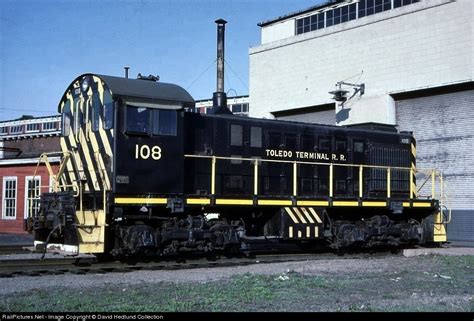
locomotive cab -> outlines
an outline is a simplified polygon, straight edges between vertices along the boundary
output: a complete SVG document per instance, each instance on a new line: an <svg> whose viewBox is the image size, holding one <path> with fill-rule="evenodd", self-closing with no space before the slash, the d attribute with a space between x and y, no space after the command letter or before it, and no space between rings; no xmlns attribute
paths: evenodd
<svg viewBox="0 0 474 321"><path fill-rule="evenodd" d="M75 79L67 89L59 103L58 110L62 115L62 136L60 140L62 159L59 172L51 175L55 181L53 193L44 193L41 197L41 210L29 219L30 229L35 231L35 245L45 248L50 247L75 254L82 253L101 253L105 251L106 228L113 219L121 219L114 216L114 204L119 204L115 213L119 217L122 210L121 205L129 203L130 195L148 198L154 194L182 194L182 132L182 112L184 108L194 107L194 100L184 89L178 86L146 79L133 79L91 74L84 74Z"/></svg>

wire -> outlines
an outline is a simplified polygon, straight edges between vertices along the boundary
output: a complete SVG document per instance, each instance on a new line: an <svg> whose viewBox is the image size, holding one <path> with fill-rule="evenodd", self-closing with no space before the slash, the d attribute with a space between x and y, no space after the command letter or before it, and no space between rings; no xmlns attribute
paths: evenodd
<svg viewBox="0 0 474 321"><path fill-rule="evenodd" d="M347 77L347 78L342 80L343 82L348 80L349 79L350 79L359 75L359 77L355 83L357 83L360 79L361 75L362 77L363 71L363 69L360 73L352 75L352 76Z"/></svg>
<svg viewBox="0 0 474 321"><path fill-rule="evenodd" d="M226 64L234 74L244 86L247 90L248 92L249 88L248 90L248 85L241 79L237 73L228 62L229 61L225 60L224 61Z"/></svg>
<svg viewBox="0 0 474 321"><path fill-rule="evenodd" d="M51 110L45 109L26 109L12 108L8 108L0 107L0 112L4 111L2 110L15 111L20 111L37 112L51 112ZM53 109L54 111L54 108Z"/></svg>
<svg viewBox="0 0 474 321"><path fill-rule="evenodd" d="M216 59L211 62L211 63L197 78L191 82L191 84L186 87L186 90L188 90L203 76L215 63L217 59Z"/></svg>

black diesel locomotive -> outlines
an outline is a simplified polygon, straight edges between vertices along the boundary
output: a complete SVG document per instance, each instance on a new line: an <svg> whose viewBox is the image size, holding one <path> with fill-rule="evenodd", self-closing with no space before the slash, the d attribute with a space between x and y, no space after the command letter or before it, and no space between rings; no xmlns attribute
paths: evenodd
<svg viewBox="0 0 474 321"><path fill-rule="evenodd" d="M191 112L195 100L179 86L143 79L131 79L90 74L76 78L66 91L59 105L63 120L62 150L63 156L54 192L42 194L40 211L29 221L35 233L35 243L75 253L107 253L125 255L145 252L162 254L193 250L252 249L253 242L295 242L299 244L324 244L334 247L397 245L446 241L446 235L438 200L417 196L415 169L416 143L410 132L398 133L393 126L372 124L342 127L240 117L224 113L208 115Z"/></svg>

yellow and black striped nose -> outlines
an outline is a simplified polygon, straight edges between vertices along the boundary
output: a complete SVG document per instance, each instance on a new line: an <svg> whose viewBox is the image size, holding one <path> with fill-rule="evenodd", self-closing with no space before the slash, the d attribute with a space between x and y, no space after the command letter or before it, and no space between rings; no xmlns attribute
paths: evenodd
<svg viewBox="0 0 474 321"><path fill-rule="evenodd" d="M319 232L323 227L323 221L317 210L311 207L286 207L282 209L282 232L284 238L289 239L314 239L322 237Z"/></svg>

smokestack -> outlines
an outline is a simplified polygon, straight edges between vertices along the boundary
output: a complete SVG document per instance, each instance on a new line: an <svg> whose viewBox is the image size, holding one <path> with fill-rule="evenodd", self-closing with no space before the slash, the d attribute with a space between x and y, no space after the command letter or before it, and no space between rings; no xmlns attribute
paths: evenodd
<svg viewBox="0 0 474 321"><path fill-rule="evenodd" d="M126 66L124 67L125 77L127 80L129 77L129 71L130 67Z"/></svg>
<svg viewBox="0 0 474 321"><path fill-rule="evenodd" d="M223 19L219 19L214 22L217 24L217 81L216 92L213 93L213 107L211 111L212 114L233 114L227 107L227 98L224 87L224 60L225 38L225 24L228 22Z"/></svg>

